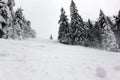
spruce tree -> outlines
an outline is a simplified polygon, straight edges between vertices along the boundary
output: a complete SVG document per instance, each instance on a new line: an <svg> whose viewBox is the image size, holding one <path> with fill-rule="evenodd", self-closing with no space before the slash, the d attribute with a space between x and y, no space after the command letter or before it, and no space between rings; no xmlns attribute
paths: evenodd
<svg viewBox="0 0 120 80"><path fill-rule="evenodd" d="M71 16L70 14L71 18L71 30L72 44L75 45L81 45L85 46L86 44L86 39L87 41L86 36L86 29L84 28L84 24L83 20L79 14L78 13L77 7L76 6L73 0L71 1L70 10Z"/></svg>
<svg viewBox="0 0 120 80"><path fill-rule="evenodd" d="M24 16L22 12L22 9L18 8L16 12L14 12L13 8L15 5L15 1L13 0L0 0L0 38L11 39L20 39L27 38L31 38L35 37L36 34L34 30L32 29L31 28L30 21L27 21Z"/></svg>
<svg viewBox="0 0 120 80"><path fill-rule="evenodd" d="M114 16L115 21L114 26L113 30L114 29L115 36L116 34L117 41L119 45L120 48L120 9L117 16Z"/></svg>
<svg viewBox="0 0 120 80"><path fill-rule="evenodd" d="M110 25L112 31L116 30L115 29L115 25L113 21L112 22L112 17L107 16L106 18L108 22Z"/></svg>
<svg viewBox="0 0 120 80"><path fill-rule="evenodd" d="M117 16L114 16L116 24L115 22L115 26L117 27L117 30L120 30L120 9Z"/></svg>
<svg viewBox="0 0 120 80"><path fill-rule="evenodd" d="M102 43L103 49L110 51L117 52L118 52L119 48L118 44L117 43L115 36L109 25L106 25L104 28L102 36L101 34L102 38Z"/></svg>
<svg viewBox="0 0 120 80"><path fill-rule="evenodd" d="M101 30L100 34L101 32L101 37L102 41L101 39L102 48L109 51L113 51L117 52L119 49L119 47L117 43L116 38L113 31L111 30L111 26L107 20L106 16L105 15L101 9L100 11L99 24Z"/></svg>
<svg viewBox="0 0 120 80"><path fill-rule="evenodd" d="M93 36L93 25L90 19L89 18L87 24L86 22L86 27L85 27L87 31L87 39L88 41L92 41L93 39L92 34Z"/></svg>
<svg viewBox="0 0 120 80"><path fill-rule="evenodd" d="M19 39L32 38L34 38L36 35L35 31L32 29L31 28L31 22L26 20L23 14L23 9L20 8L19 7L15 13L15 17L13 22L14 26L14 29L17 29L14 31L16 31L19 37Z"/></svg>
<svg viewBox="0 0 120 80"><path fill-rule="evenodd" d="M95 27L95 32L94 32L96 40L98 45L97 44L98 48L102 48L102 36L101 38L102 31L104 28L104 24L106 24L107 23L105 17L105 16L102 10L100 10L99 18L97 22L96 20Z"/></svg>
<svg viewBox="0 0 120 80"><path fill-rule="evenodd" d="M93 36L94 34L94 40L95 46L94 47L98 48L102 48L101 41L102 40L101 37L101 29L99 25L99 21L96 21L94 27Z"/></svg>
<svg viewBox="0 0 120 80"><path fill-rule="evenodd" d="M15 16L15 14L13 8L15 5L15 0L8 0L7 5L9 8L11 15L12 19L11 17L12 20Z"/></svg>
<svg viewBox="0 0 120 80"><path fill-rule="evenodd" d="M1 0L0 3L0 24L1 28L0 26L1 31L1 35L0 33L1 38L8 38L9 30L10 29L12 28L10 27L8 27L10 23L9 16L10 18L9 9L7 6L7 2L3 0Z"/></svg>
<svg viewBox="0 0 120 80"><path fill-rule="evenodd" d="M95 47L96 43L95 45L95 38L94 31L95 29L90 19L88 19L88 21L85 25L85 26L87 33L86 32L87 40L87 46L91 47Z"/></svg>
<svg viewBox="0 0 120 80"><path fill-rule="evenodd" d="M51 35L50 34L50 39L53 40L53 36Z"/></svg>
<svg viewBox="0 0 120 80"><path fill-rule="evenodd" d="M59 23L60 25L58 35L58 39L60 43L66 44L70 44L71 43L70 38L70 29L68 19L66 15L65 16L65 12L63 8L62 7L61 12Z"/></svg>
<svg viewBox="0 0 120 80"><path fill-rule="evenodd" d="M99 29L103 29L105 26L104 25L109 23L107 22L106 17L102 10L100 10L99 19L98 18L99 26L98 25Z"/></svg>

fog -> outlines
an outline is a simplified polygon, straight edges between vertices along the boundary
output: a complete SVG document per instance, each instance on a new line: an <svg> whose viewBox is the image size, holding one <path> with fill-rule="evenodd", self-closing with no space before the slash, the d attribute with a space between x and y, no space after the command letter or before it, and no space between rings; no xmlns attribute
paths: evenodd
<svg viewBox="0 0 120 80"><path fill-rule="evenodd" d="M71 0L15 0L16 4L16 5L15 9L19 7L23 8L24 10L24 14L27 19L31 21L32 25L31 27L36 30L37 34L37 37L40 38L50 38L48 37L52 34L55 40L57 38L58 30L59 26L58 23L60 12L61 7L65 7L64 8L66 11L67 16L68 14L68 18L70 14L69 13L69 8ZM84 20L85 22L89 17L92 20L97 20L97 19L99 15L99 10L102 9L106 15L111 16L115 15L117 14L119 9L120 9L120 1L118 0L74 0L79 11L79 13L82 17Z"/></svg>

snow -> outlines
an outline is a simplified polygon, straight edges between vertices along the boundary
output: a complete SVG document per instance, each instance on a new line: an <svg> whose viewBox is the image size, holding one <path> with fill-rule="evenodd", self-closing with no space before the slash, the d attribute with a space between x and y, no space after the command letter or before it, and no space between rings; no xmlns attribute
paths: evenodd
<svg viewBox="0 0 120 80"><path fill-rule="evenodd" d="M120 63L119 65L120 59L120 54L118 53L108 52L94 49L82 47L80 46L76 46L64 45L57 42L59 41L53 40L41 39L37 39L17 40L7 40L1 39L0 42L0 80L120 80Z"/></svg>

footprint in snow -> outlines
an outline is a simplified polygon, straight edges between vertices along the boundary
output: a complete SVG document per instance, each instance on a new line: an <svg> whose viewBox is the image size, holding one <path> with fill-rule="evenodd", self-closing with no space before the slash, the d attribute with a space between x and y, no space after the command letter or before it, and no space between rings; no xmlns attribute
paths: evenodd
<svg viewBox="0 0 120 80"><path fill-rule="evenodd" d="M106 70L101 67L98 67L96 70L96 76L100 78L106 78L107 77L107 73Z"/></svg>
<svg viewBox="0 0 120 80"><path fill-rule="evenodd" d="M43 48L46 46L42 45L40 46Z"/></svg>
<svg viewBox="0 0 120 80"><path fill-rule="evenodd" d="M7 53L0 53L0 57L6 57L10 55Z"/></svg>
<svg viewBox="0 0 120 80"><path fill-rule="evenodd" d="M113 68L115 69L113 70L120 71L120 66L117 66Z"/></svg>

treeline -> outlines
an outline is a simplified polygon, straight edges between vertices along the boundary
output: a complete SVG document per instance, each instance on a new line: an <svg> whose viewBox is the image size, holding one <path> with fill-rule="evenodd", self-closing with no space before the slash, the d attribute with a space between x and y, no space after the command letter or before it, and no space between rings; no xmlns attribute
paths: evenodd
<svg viewBox="0 0 120 80"><path fill-rule="evenodd" d="M66 13L65 15L65 11L62 7L61 12L59 23L59 26L60 24L58 35L59 33L58 39L60 43L71 45L79 45L87 47L92 47L101 49L109 51L117 52L120 51L119 49L120 45L120 35L119 37L120 29L120 10L117 16L114 16L114 20L111 20L111 18L105 15L103 11L101 9L100 12L99 17L97 21L96 20L94 24L89 18L87 22L83 21L82 17L79 15L78 10L76 6L76 5L73 0L71 1L70 10L70 15L71 19L69 23L69 18L68 20Z"/></svg>
<svg viewBox="0 0 120 80"><path fill-rule="evenodd" d="M23 14L23 9L19 8L18 8L15 12L13 8L15 5L15 1L13 0L0 0L0 38L9 39L21 39L30 38L34 38L36 36L36 32L32 29L31 28L31 23L28 19L27 21Z"/></svg>

